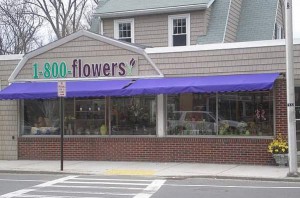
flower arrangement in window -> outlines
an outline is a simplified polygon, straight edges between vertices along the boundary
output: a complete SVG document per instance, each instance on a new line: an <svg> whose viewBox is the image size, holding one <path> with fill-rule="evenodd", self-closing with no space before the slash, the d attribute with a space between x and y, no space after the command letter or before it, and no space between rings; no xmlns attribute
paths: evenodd
<svg viewBox="0 0 300 198"><path fill-rule="evenodd" d="M268 148L268 152L272 153L273 154L287 154L288 152L288 143L286 137L285 137L281 134L279 133L273 141L269 143Z"/></svg>

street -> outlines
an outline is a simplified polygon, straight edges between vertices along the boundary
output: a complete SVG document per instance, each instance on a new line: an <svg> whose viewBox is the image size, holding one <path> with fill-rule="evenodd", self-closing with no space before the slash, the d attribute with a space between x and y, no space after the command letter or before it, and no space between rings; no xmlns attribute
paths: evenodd
<svg viewBox="0 0 300 198"><path fill-rule="evenodd" d="M116 176L82 175L71 175L55 174L51 175L41 174L18 174L0 173L0 198L20 197L41 198L78 198L92 198L96 197L111 198L127 197L140 198L165 198L172 197L197 198L202 197L217 198L217 197L228 198L253 197L258 198L262 197L283 198L298 198L300 194L300 182L266 181L242 180L220 179L188 178L171 178L167 179L161 178L133 176Z"/></svg>

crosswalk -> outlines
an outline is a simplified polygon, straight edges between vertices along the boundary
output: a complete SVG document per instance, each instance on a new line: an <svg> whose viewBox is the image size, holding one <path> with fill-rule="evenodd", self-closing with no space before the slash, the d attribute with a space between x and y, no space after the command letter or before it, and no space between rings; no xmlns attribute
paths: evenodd
<svg viewBox="0 0 300 198"><path fill-rule="evenodd" d="M93 176L81 176L71 175L73 176L68 176L33 186L29 188L23 189L13 192L8 193L0 196L0 198L66 198L109 198L124 198L128 197L137 198L150 198L154 193L158 191L161 186L165 183L165 180L138 179L116 178L101 178Z"/></svg>

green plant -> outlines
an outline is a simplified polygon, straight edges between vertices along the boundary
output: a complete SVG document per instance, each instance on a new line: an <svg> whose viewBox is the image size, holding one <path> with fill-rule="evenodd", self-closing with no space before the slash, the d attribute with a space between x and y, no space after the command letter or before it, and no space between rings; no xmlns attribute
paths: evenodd
<svg viewBox="0 0 300 198"><path fill-rule="evenodd" d="M273 154L284 154L288 153L288 143L286 137L282 136L283 135L279 133L273 141L269 143L268 148L268 152L272 153Z"/></svg>
<svg viewBox="0 0 300 198"><path fill-rule="evenodd" d="M219 127L219 134L222 135L227 135L230 131L229 124L226 122L222 123L221 123Z"/></svg>

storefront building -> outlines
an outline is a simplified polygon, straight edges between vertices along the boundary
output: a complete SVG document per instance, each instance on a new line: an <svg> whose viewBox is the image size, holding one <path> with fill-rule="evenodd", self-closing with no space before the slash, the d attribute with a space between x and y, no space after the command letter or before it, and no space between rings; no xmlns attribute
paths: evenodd
<svg viewBox="0 0 300 198"><path fill-rule="evenodd" d="M0 61L4 66L12 65L1 77L4 89L0 92L1 141L7 145L2 147L2 159L56 160L60 158L60 144L59 101L57 95L57 81L66 81L67 93L64 102L64 128L65 134L64 155L66 160L103 160L128 161L185 162L257 164L274 164L272 157L267 151L267 145L277 133L287 134L285 67L285 51L284 40L271 40L244 42L229 41L216 44L205 44L212 40L210 29L216 22L214 18L223 4L217 1L203 1L204 7L182 13L180 20L168 12L155 15L149 14L149 21L165 18L167 27L170 20L176 21L178 31L190 29L190 35L175 33L171 39L172 46L168 47L168 27L165 36L159 43L149 39L143 40L138 31L144 27L138 20L146 20L144 15L135 16L130 22L118 13L112 17L109 4L99 8L98 12L101 17L100 23L93 26L94 30L98 28L103 35L86 31L80 31L25 55L20 61ZM295 41L295 73L296 85L300 85L300 41ZM208 32L196 39L193 25L198 16L212 26L202 27ZM239 1L221 1L231 6L240 4L240 23L243 23L243 4ZM113 26L119 33L116 39L108 37ZM276 24L276 32L272 23L271 39L281 31ZM242 38L242 30L237 29L236 38ZM277 3L275 9L277 14L279 8ZM101 8L108 10L103 14ZM228 35L223 33L223 40ZM174 48L175 43L181 46Z"/></svg>

